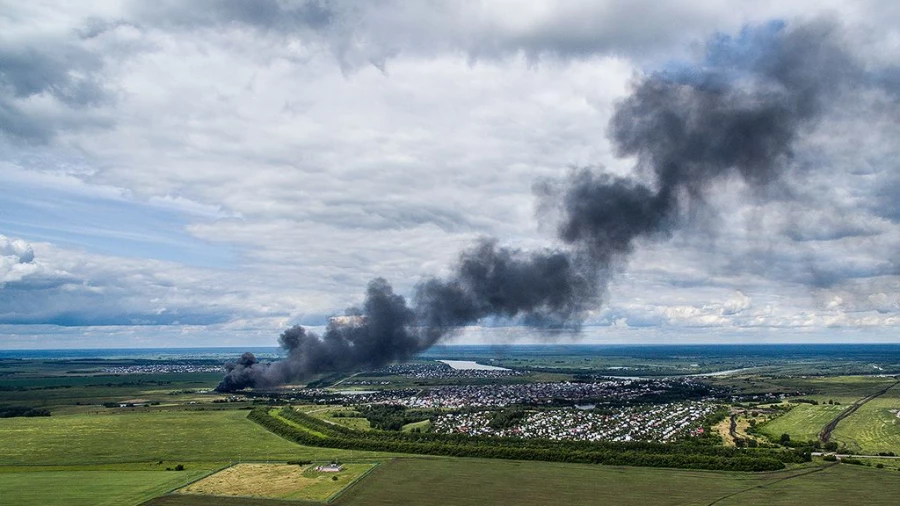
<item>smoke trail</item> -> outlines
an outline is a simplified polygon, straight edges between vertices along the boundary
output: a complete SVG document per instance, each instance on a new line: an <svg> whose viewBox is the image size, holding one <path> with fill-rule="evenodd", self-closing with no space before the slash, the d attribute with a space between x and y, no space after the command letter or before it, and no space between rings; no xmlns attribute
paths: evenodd
<svg viewBox="0 0 900 506"><path fill-rule="evenodd" d="M553 329L577 329L590 310L600 306L613 263L631 253L636 238L663 238L677 227L683 205L702 201L711 184L723 178L739 177L751 186L761 187L778 180L789 166L794 142L814 123L829 100L848 87L861 85L862 70L840 46L840 32L833 24L819 22L791 27L776 23L744 31L736 38L721 36L709 42L706 59L698 65L677 67L647 76L634 83L632 93L615 107L609 134L619 156L636 159L635 179L622 178L583 169L562 181L543 181L535 187L543 209L552 209L559 216L558 235L564 249L526 252L498 246L495 240L484 240L462 253L453 275L446 279L427 279L418 286L411 306L381 278L370 282L363 310L348 313L356 318L333 320L321 338L298 326L285 331L279 342L288 352L287 359L268 365L256 363L252 355L229 367L228 374L218 389L229 390L252 386L271 386L325 372L374 367L409 358L431 346L459 327L489 317L518 318L528 324Z"/></svg>

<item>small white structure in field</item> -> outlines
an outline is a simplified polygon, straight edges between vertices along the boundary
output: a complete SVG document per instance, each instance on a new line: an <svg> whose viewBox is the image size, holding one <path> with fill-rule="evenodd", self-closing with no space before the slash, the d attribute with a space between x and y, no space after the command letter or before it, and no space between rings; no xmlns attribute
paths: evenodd
<svg viewBox="0 0 900 506"><path fill-rule="evenodd" d="M336 473L344 470L344 468L341 464L335 463L331 463L331 464L319 466L316 467L316 471L321 472Z"/></svg>

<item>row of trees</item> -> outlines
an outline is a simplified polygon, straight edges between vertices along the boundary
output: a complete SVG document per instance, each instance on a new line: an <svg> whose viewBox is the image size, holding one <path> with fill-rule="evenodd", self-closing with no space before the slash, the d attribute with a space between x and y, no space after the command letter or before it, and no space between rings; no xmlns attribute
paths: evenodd
<svg viewBox="0 0 900 506"><path fill-rule="evenodd" d="M51 414L48 409L23 406L0 405L0 418L25 417L35 417L50 416Z"/></svg>
<svg viewBox="0 0 900 506"><path fill-rule="evenodd" d="M768 471L782 469L785 462L798 462L805 459L802 455L785 451L760 451L751 453L727 448L709 446L645 443L595 443L467 436L459 435L425 434L376 431L358 431L332 425L287 407L274 415L267 408L255 408L249 415L250 419L284 438L309 446L416 454L570 462L622 465L741 471Z"/></svg>

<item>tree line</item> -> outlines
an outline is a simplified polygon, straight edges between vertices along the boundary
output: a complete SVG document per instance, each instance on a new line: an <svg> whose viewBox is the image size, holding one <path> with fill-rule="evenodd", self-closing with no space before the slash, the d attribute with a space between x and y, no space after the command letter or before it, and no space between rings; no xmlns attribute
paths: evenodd
<svg viewBox="0 0 900 506"><path fill-rule="evenodd" d="M472 457L658 467L740 471L770 471L783 469L785 463L798 463L809 459L808 453L779 450L758 450L752 451L706 445L672 443L555 441L551 440L470 436L462 434L407 433L380 431L358 431L328 423L285 406L274 415L268 408L259 407L252 410L248 418L281 437L303 445L341 449L465 457Z"/></svg>

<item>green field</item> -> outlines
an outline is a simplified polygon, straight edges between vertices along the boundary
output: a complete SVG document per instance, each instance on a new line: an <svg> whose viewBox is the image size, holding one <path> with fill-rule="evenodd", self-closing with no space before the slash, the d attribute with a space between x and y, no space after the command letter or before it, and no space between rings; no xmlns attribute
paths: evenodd
<svg viewBox="0 0 900 506"><path fill-rule="evenodd" d="M72 470L58 471L0 472L0 504L23 506L65 505L70 506L84 505L89 506L100 505L119 506L139 503L168 492L206 474L208 470L184 471L180 472L112 470L98 471Z"/></svg>
<svg viewBox="0 0 900 506"><path fill-rule="evenodd" d="M873 394L895 382L894 378L871 376L786 377L751 375L738 375L721 377L709 377L704 380L716 385L735 389L738 393L749 394L782 393L793 395L798 393L804 398L816 400L821 404L830 400L834 400L842 405L850 404L865 397Z"/></svg>
<svg viewBox="0 0 900 506"><path fill-rule="evenodd" d="M317 418L355 430L370 430L370 425L368 420L359 416L358 412L354 409L338 405L332 406L301 405L296 408ZM336 415L345 415L343 416L334 416Z"/></svg>
<svg viewBox="0 0 900 506"><path fill-rule="evenodd" d="M152 412L129 412L95 415L64 415L41 418L20 418L0 419L0 465L76 465L127 462L148 462L187 463L192 461L224 463L241 460L273 460L284 461L294 459L322 460L359 458L376 459L384 454L303 447L282 439L246 419L247 411L161 411Z"/></svg>
<svg viewBox="0 0 900 506"><path fill-rule="evenodd" d="M22 405L36 407L46 407L54 410L78 407L82 410L97 409L103 402L116 402L139 397L149 401L164 403L178 399L177 393L185 391L213 388L221 378L221 373L174 373L172 374L143 374L94 376L0 377L0 404Z"/></svg>
<svg viewBox="0 0 900 506"><path fill-rule="evenodd" d="M349 483L358 472L339 477L340 483L323 483L314 495L285 493L272 500L167 493L234 462L343 461L358 471L376 461L382 464L335 499L338 505L518 504L523 505L564 504L718 504L895 504L900 496L900 460L867 460L870 466L803 464L784 471L765 473L745 473L466 458L397 456L389 453L304 447L281 438L246 418L252 399L236 403L211 403L225 396L196 392L213 386L221 375L212 373L84 376L65 376L73 368L87 364L46 364L39 371L22 362L0 363L0 403L50 408L52 417L0 419L0 505L89 504L138 505L145 501L156 506L320 504L296 499L322 499ZM819 405L799 404L791 411L760 426L760 430L776 439L785 432L795 440L816 439L821 428L855 401L876 392L896 380L876 377L772 377L755 368L751 375L710 378L712 382L736 387L741 392L771 392L795 394L820 401ZM867 403L837 426L832 438L852 450L868 452L900 451L900 387ZM350 407L313 405L301 408L316 418L359 430L370 430L366 418L335 417L336 412L353 413ZM131 398L161 402L159 406L131 408L101 408L99 402L120 402ZM630 364L655 368L664 366L635 358ZM727 363L709 360L701 368L722 369ZM533 381L553 375L542 373L509 381ZM256 478L263 488L274 489L271 477ZM548 367L560 366L558 357L541 357ZM404 429L427 429L428 421L409 424ZM696 359L683 357L672 362L678 368ZM754 401L743 401L739 409L753 410ZM181 463L186 471L164 471ZM598 358L588 366L610 365ZM839 401L841 405L822 404L828 400ZM882 462L886 469L873 468Z"/></svg>
<svg viewBox="0 0 900 506"><path fill-rule="evenodd" d="M894 387L883 395L864 404L853 414L840 422L832 435L832 439L846 446L849 450L865 453L892 452L900 454L900 418L897 413L900 408L900 388Z"/></svg>
<svg viewBox="0 0 900 506"><path fill-rule="evenodd" d="M881 470L849 465L838 465L819 472L812 473L793 479L776 482L766 486L751 489L716 503L717 506L732 506L751 505L784 506L825 504L846 505L854 504L872 506L889 506L896 505L900 496L900 479L896 470Z"/></svg>
<svg viewBox="0 0 900 506"><path fill-rule="evenodd" d="M624 505L705 505L727 498L718 504L773 504L769 497L776 497L780 504L812 504L812 500L835 504L895 504L900 492L900 480L895 479L897 472L845 465L839 465L822 470L818 467L768 473L740 473L616 467L532 462L505 462L476 459L441 459L403 458L384 464L338 499L337 504L344 506L414 505L423 506L452 504L459 505L512 504L527 506L552 504L579 505L609 504Z"/></svg>
<svg viewBox="0 0 900 506"><path fill-rule="evenodd" d="M778 416L770 421L758 426L758 431L777 441L783 433L788 433L793 441L800 441L817 440L819 433L826 424L848 407L844 405L823 405L799 404L786 413Z"/></svg>

